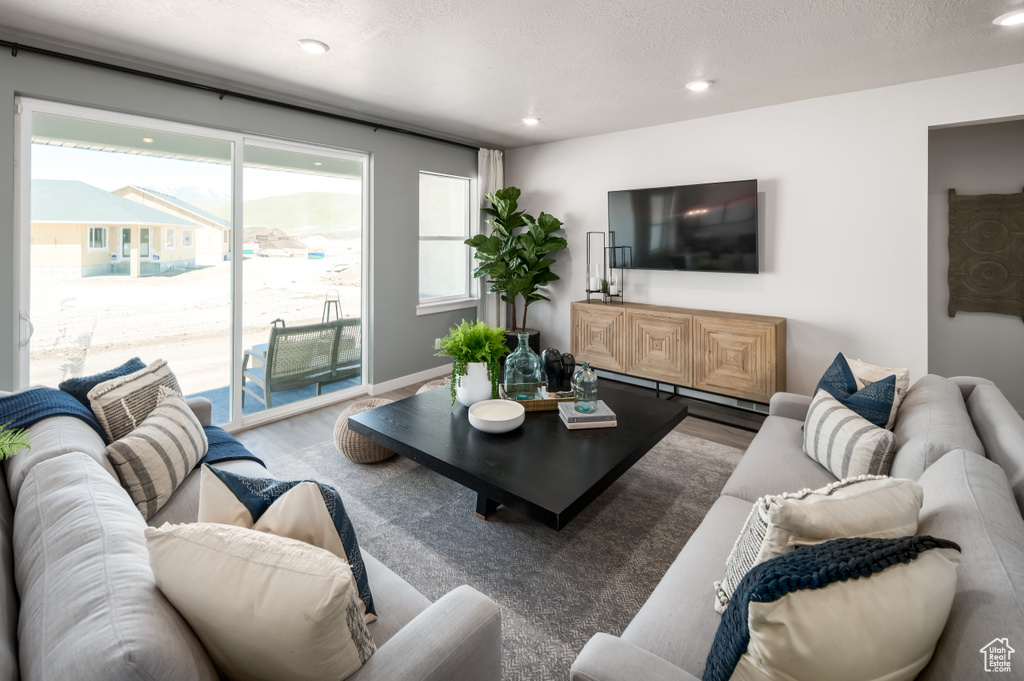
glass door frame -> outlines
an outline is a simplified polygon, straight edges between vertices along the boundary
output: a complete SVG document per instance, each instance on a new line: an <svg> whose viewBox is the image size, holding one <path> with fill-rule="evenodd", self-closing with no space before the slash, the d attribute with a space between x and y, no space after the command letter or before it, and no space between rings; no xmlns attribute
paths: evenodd
<svg viewBox="0 0 1024 681"><path fill-rule="evenodd" d="M228 130L170 121L153 116L129 114L18 96L15 102L15 123L14 262L14 298L16 306L12 329L15 355L13 364L15 388L23 388L29 385L30 342L32 331L30 314L31 292L31 181L32 118L37 112L232 142L231 285L230 289L231 321L230 422L221 425L227 430L235 431L325 406L368 393L369 339L372 335L369 305L369 266L371 255L371 154L315 144L245 134ZM362 281L361 285L363 332L362 366L360 385L278 407L245 417L241 415L243 341L242 334L242 298L243 188L244 148L246 144L361 161L363 172L361 235Z"/></svg>

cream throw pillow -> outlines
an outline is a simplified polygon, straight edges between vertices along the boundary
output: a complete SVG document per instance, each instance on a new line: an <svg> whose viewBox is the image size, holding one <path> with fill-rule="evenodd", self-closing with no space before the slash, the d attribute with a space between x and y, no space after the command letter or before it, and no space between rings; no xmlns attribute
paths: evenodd
<svg viewBox="0 0 1024 681"><path fill-rule="evenodd" d="M210 523L198 523L145 529L151 564L159 588L193 628L222 676L231 681L342 681L360 668L376 649L357 603L355 582L348 564L330 552L296 540L244 528Z"/></svg>
<svg viewBox="0 0 1024 681"><path fill-rule="evenodd" d="M887 475L896 451L896 438L893 432L877 426L847 407L823 389L819 389L813 397L806 416L803 431L803 447L805 454L815 460L840 479L864 474Z"/></svg>
<svg viewBox="0 0 1024 681"><path fill-rule="evenodd" d="M149 520L168 500L206 453L208 445L205 431L182 397L164 386L158 386L158 402L142 423L128 434L107 447L107 455L116 472L121 483L145 519Z"/></svg>
<svg viewBox="0 0 1024 681"><path fill-rule="evenodd" d="M724 611L739 582L753 566L789 552L800 546L818 544L834 539L846 537L893 538L916 534L923 497L922 487L914 481L880 476L861 476L836 482L820 489L765 496L757 500L727 560L725 576L715 584L716 595L715 608L720 613Z"/></svg>
<svg viewBox="0 0 1024 681"><path fill-rule="evenodd" d="M106 433L108 441L117 441L139 426L142 422L157 405L160 386L164 386L179 395L183 394L175 376L168 366L165 360L158 359L143 369L125 376L117 377L94 386L87 394L91 408Z"/></svg>

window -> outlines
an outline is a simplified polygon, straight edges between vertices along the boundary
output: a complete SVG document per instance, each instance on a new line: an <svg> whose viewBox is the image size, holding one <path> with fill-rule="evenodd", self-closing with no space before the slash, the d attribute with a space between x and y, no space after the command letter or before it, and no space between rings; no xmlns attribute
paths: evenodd
<svg viewBox="0 0 1024 681"><path fill-rule="evenodd" d="M472 261L471 249L463 243L471 236L472 218L471 199L471 179L421 172L419 179L419 314L474 305L471 265Z"/></svg>
<svg viewBox="0 0 1024 681"><path fill-rule="evenodd" d="M175 245L175 229L170 227L164 229L165 235L165 243L164 245L165 249L174 249Z"/></svg>
<svg viewBox="0 0 1024 681"><path fill-rule="evenodd" d="M108 229L104 226L94 227L90 226L88 229L88 249L91 251L108 250Z"/></svg>
<svg viewBox="0 0 1024 681"><path fill-rule="evenodd" d="M182 236L181 245L182 249L189 249L193 247L193 229L182 229Z"/></svg>

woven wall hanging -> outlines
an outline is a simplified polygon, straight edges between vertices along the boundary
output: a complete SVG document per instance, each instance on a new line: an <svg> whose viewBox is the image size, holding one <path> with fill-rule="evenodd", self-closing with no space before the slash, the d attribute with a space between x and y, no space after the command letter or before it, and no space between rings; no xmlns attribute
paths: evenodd
<svg viewBox="0 0 1024 681"><path fill-rule="evenodd" d="M949 262L948 279L949 293L948 316L953 317L957 311L990 312L1024 317L1024 192L1015 194L957 195L955 189L949 189Z"/></svg>

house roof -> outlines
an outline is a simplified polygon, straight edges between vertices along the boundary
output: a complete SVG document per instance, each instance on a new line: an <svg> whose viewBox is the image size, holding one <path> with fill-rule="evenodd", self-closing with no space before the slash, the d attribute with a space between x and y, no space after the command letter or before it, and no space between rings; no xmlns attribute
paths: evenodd
<svg viewBox="0 0 1024 681"><path fill-rule="evenodd" d="M214 214L172 195L161 192L154 189L131 184L130 187L136 190L150 195L173 205L183 210L191 213L205 220L216 224L223 227L230 227L230 223L226 220Z"/></svg>
<svg viewBox="0 0 1024 681"><path fill-rule="evenodd" d="M64 222L120 224L152 224L197 227L195 223L157 209L127 199L81 181L67 180L38 180L32 180L31 203L31 221L36 222Z"/></svg>

